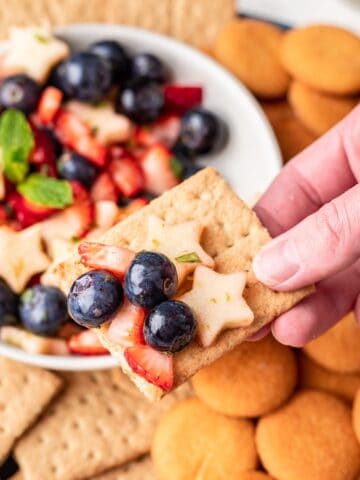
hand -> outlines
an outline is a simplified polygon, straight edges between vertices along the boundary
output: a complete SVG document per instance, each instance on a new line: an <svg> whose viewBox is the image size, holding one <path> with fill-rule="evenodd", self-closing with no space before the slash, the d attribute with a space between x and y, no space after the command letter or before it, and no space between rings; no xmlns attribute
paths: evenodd
<svg viewBox="0 0 360 480"><path fill-rule="evenodd" d="M256 257L253 264L255 274L259 280L273 289L280 291L292 290L316 282L316 292L272 323L272 334L282 343L294 346L301 346L323 333L353 308L360 320L360 117L359 105L338 125L288 163L256 205L254 210L274 238Z"/></svg>

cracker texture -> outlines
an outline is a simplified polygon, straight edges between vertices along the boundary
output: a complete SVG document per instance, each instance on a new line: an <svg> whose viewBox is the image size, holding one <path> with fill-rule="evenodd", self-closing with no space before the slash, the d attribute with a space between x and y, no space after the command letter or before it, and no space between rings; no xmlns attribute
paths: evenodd
<svg viewBox="0 0 360 480"><path fill-rule="evenodd" d="M34 421L48 404L56 393L60 390L62 383L61 379L49 372L4 358L0 358L0 464L4 461L17 439Z"/></svg>
<svg viewBox="0 0 360 480"><path fill-rule="evenodd" d="M155 214L169 224L174 224L192 220L199 220L204 227L201 245L215 260L217 271L227 273L242 271L248 272L247 284L243 295L256 316L254 322L250 327L230 330L223 332L212 346L206 349L201 348L195 342L174 357L175 375L175 385L180 385L193 375L201 368L211 363L243 341L249 336L293 306L311 292L311 287L288 293L274 292L257 281L252 270L252 260L263 245L271 239L268 232L261 224L256 215L232 190L214 169L206 168L188 180L154 200L150 204L110 229L99 241L126 247L136 251L142 250L147 230L147 219L150 214ZM78 256L74 256L56 267L53 277L57 279L56 284L66 292L70 289L71 285L75 279L87 270L79 261ZM122 348L107 340L104 330L100 329L99 338L119 361L123 369L130 374L123 359ZM140 377L132 374L134 381L146 394L144 384L150 385ZM155 386L147 396L159 397L159 390Z"/></svg>
<svg viewBox="0 0 360 480"><path fill-rule="evenodd" d="M156 477L152 463L148 456L136 461L128 464L116 469L110 471L94 478L94 480L156 480Z"/></svg>
<svg viewBox="0 0 360 480"><path fill-rule="evenodd" d="M15 448L15 455L24 477L28 480L50 479L55 480L76 480L84 478L92 478L96 475L129 462L149 452L153 432L159 415L170 406L167 399L155 406L150 404L142 397L130 394L130 387L120 387L131 381L125 377L122 382L114 382L111 372L93 372L69 373L63 375L68 386L64 392L37 424L20 439Z"/></svg>

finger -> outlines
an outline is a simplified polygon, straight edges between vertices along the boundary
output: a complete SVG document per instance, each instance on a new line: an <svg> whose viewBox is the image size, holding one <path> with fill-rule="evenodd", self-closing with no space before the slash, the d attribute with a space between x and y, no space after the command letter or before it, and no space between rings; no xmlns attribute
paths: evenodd
<svg viewBox="0 0 360 480"><path fill-rule="evenodd" d="M251 336L246 339L246 341L253 342L260 340L267 336L270 332L271 330L271 326L269 325L265 325L265 326L261 328L261 329Z"/></svg>
<svg viewBox="0 0 360 480"><path fill-rule="evenodd" d="M256 277L262 282L275 289L281 291L295 289L321 280L346 268L355 262L360 256L360 199L360 185L356 185L336 199L325 205L318 211L305 219L287 232L281 235L266 245L254 259L253 266Z"/></svg>
<svg viewBox="0 0 360 480"><path fill-rule="evenodd" d="M296 347L300 347L319 336L332 326L352 309L359 291L360 285L360 260L346 270L319 284L315 293L287 312L274 321L272 325L272 333L277 340L286 345L290 345Z"/></svg>
<svg viewBox="0 0 360 480"><path fill-rule="evenodd" d="M360 180L360 164L359 160L360 138L360 106L357 106L344 120L298 155L284 168L254 208L259 217L269 230L271 235L275 236L288 229L310 214L314 212L323 204L335 198Z"/></svg>

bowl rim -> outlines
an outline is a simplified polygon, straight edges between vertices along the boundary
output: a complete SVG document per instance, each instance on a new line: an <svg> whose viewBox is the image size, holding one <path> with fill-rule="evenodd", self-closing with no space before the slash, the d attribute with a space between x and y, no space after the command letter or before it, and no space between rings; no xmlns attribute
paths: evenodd
<svg viewBox="0 0 360 480"><path fill-rule="evenodd" d="M55 28L54 33L61 38L69 36L75 33L85 35L96 32L104 38L112 35L111 31L115 31L119 36L130 37L136 37L146 43L146 39L154 40L160 45L166 42L170 47L186 56L197 57L209 71L209 75L216 75L242 92L248 102L257 113L268 136L272 149L274 177L282 168L282 160L280 150L273 131L265 114L251 92L246 88L244 84L213 59L201 51L169 36L137 27L118 24L96 23L75 23ZM0 355L21 362L48 369L62 371L79 371L109 369L117 366L115 359L109 355L96 356L74 355L68 356L33 354L27 352L19 348L0 341ZM1 42L0 47L5 43Z"/></svg>

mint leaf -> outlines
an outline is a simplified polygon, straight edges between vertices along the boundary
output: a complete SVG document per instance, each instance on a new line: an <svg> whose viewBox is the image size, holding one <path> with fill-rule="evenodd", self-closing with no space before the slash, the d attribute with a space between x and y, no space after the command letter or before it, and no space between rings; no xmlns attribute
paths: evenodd
<svg viewBox="0 0 360 480"><path fill-rule="evenodd" d="M61 180L34 173L29 176L24 182L18 185L17 190L21 194L29 201L35 204L51 208L57 208L59 209L64 208L73 202L73 198L71 186L69 182L65 180Z"/></svg>
<svg viewBox="0 0 360 480"><path fill-rule="evenodd" d="M0 139L1 159L5 176L13 183L18 183L24 180L28 172L29 168L28 157L34 146L34 139L33 134L25 116L22 112L14 109L10 109L1 114L0 119Z"/></svg>
<svg viewBox="0 0 360 480"><path fill-rule="evenodd" d="M35 40L36 40L40 43L46 44L50 42L50 38L49 37L44 35L40 33L35 33L34 36Z"/></svg>
<svg viewBox="0 0 360 480"><path fill-rule="evenodd" d="M175 258L176 262L181 263L200 263L201 261L201 260L196 252L189 252L191 253L184 254Z"/></svg>
<svg viewBox="0 0 360 480"><path fill-rule="evenodd" d="M181 179L183 171L183 166L179 159L176 157L174 156L170 158L170 167L175 176L179 179Z"/></svg>

